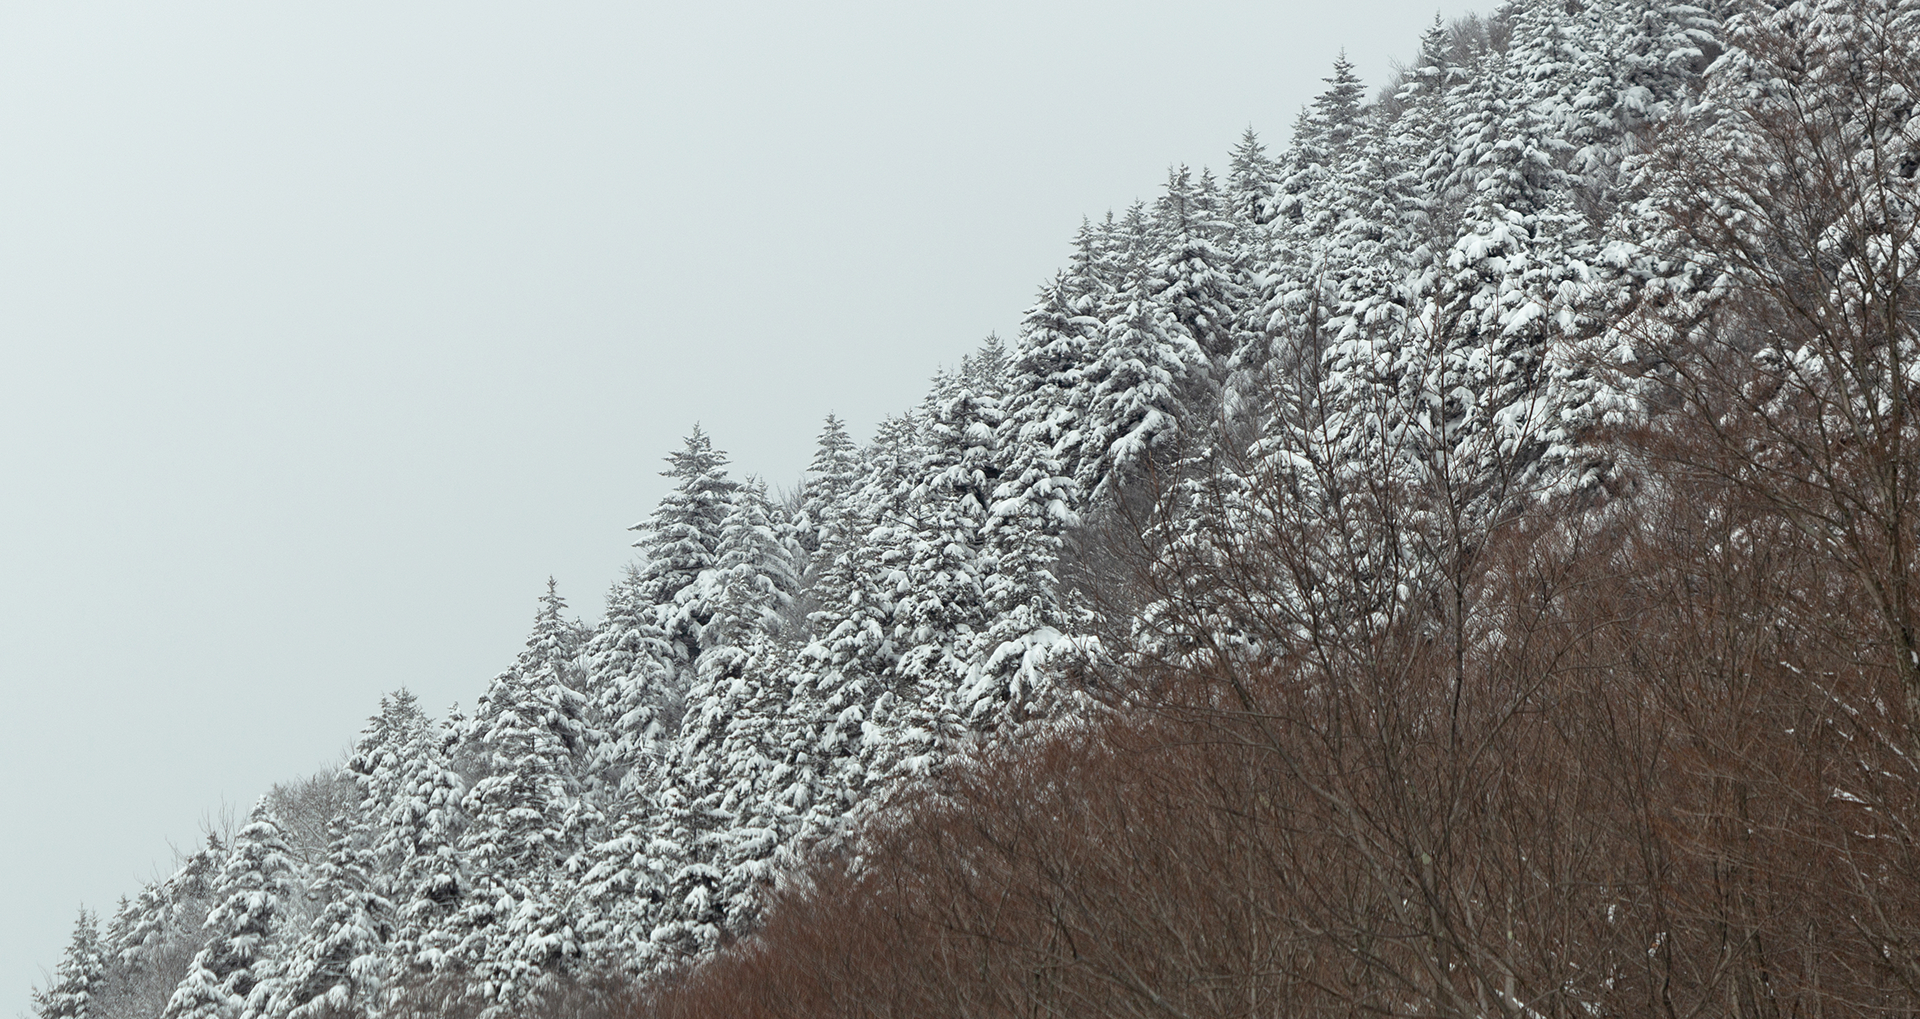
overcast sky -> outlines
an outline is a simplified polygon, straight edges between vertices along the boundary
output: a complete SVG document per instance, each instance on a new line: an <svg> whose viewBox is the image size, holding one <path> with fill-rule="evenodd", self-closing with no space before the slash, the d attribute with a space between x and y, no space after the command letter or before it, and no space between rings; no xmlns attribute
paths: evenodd
<svg viewBox="0 0 1920 1019"><path fill-rule="evenodd" d="M241 812L271 784L334 765L386 690L408 685L436 712L474 699L521 645L547 575L589 620L662 489L661 458L699 421L744 472L793 485L826 413L840 413L864 440L881 416L917 403L929 375L996 331L1010 338L1039 283L1064 262L1079 219L1153 195L1171 163L1218 166L1249 124L1277 147L1342 48L1376 87L1436 14L1434 0L1136 3L541 2L112 3L0 3L0 764L0 1016L26 1012L29 987L58 961L79 904L110 913L224 807Z"/></svg>

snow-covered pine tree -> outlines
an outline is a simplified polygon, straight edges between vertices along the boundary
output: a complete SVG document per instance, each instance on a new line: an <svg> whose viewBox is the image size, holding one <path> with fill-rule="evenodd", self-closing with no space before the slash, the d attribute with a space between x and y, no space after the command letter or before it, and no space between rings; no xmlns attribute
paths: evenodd
<svg viewBox="0 0 1920 1019"><path fill-rule="evenodd" d="M1465 81L1470 70L1456 59L1449 31L1436 14L1434 22L1421 37L1418 53L1391 99L1398 116L1383 126L1386 136L1381 144L1387 175L1383 190L1391 211L1385 217L1394 254L1403 277L1426 272L1459 234L1458 220L1465 192L1448 190L1456 159L1455 134L1447 100L1455 87Z"/></svg>
<svg viewBox="0 0 1920 1019"><path fill-rule="evenodd" d="M661 899L647 950L674 957L706 942L711 924L742 934L757 903L757 887L749 876L792 826L771 816L777 805L766 793L784 772L791 749L784 713L792 680L795 645L780 634L797 586L796 567L803 552L797 542L781 540L790 531L769 518L783 511L771 505L760 482L750 479L739 491L724 530L718 566L701 581L714 587L714 614L706 629L710 645L701 658L684 722L664 778L667 789L650 846L658 855L644 865ZM826 548L840 547L844 538L832 531Z"/></svg>
<svg viewBox="0 0 1920 1019"><path fill-rule="evenodd" d="M928 426L901 523L906 549L894 612L894 642L902 655L893 668L903 679L951 687L963 673L974 637L985 625L980 535L1000 472L996 447L1002 416L996 399L976 393L961 372L938 379L921 416Z"/></svg>
<svg viewBox="0 0 1920 1019"><path fill-rule="evenodd" d="M100 1014L116 1017L138 1015L145 1016L157 1014L158 1008L140 1009L132 1004L139 996L135 989L144 977L150 979L150 975L124 966L119 959L117 947L125 942L129 931L136 918L133 914L133 901L128 895L121 895L100 939L99 950L106 968L103 983L98 992L101 1002Z"/></svg>
<svg viewBox="0 0 1920 1019"><path fill-rule="evenodd" d="M728 693L733 705L720 750L720 766L714 786L718 794L716 809L732 820L713 842L714 863L720 875L716 888L731 935L744 936L754 929L783 859L796 858L787 852L799 836L801 822L813 799L813 771L794 753L792 719L787 713L791 692L789 678L793 656L779 648L765 648L759 656L742 664L738 683Z"/></svg>
<svg viewBox="0 0 1920 1019"><path fill-rule="evenodd" d="M374 859L380 863L376 886L384 886L395 911L395 926L390 953L396 982L424 981L456 961L450 953L455 946L454 921L461 907L463 890L468 884L458 846L465 821L459 809L466 785L449 763L446 750L447 737L437 726L421 726L395 756L392 776L385 780L396 792L385 813L373 817Z"/></svg>
<svg viewBox="0 0 1920 1019"><path fill-rule="evenodd" d="M1289 149L1282 163L1276 206L1277 217L1296 226L1304 236L1326 236L1342 216L1342 189L1333 186L1334 168L1345 161L1353 144L1366 132L1364 84L1343 51L1335 61L1332 75L1325 80L1329 87L1314 98L1298 120Z"/></svg>
<svg viewBox="0 0 1920 1019"><path fill-rule="evenodd" d="M1003 417L994 394L975 391L983 376L964 362L961 371L937 379L921 414L927 426L915 475L919 479L906 501L898 533L905 545L895 601L893 639L901 657L880 681L865 712L859 752L861 774L853 779L861 789L893 777L903 767L921 773L946 752L961 732L954 697L966 677L988 625L985 585L991 563L984 558L983 531L1003 466L997 446ZM996 340L981 351L981 358L997 365L1003 355ZM1004 376L997 370L987 380Z"/></svg>
<svg viewBox="0 0 1920 1019"><path fill-rule="evenodd" d="M369 719L355 748L355 757L366 757L370 763L380 760L384 752L407 745L427 723L426 715L419 706L417 697L404 687L390 694L382 694L379 713ZM356 774L369 770L355 768Z"/></svg>
<svg viewBox="0 0 1920 1019"><path fill-rule="evenodd" d="M363 818L344 814L331 821L328 856L309 895L324 904L322 912L300 941L287 952L271 991L264 1006L252 1011L276 1019L324 1019L331 1016L376 1014L384 1004L391 967L388 951L394 928L394 906L374 888L372 834Z"/></svg>
<svg viewBox="0 0 1920 1019"><path fill-rule="evenodd" d="M660 861L652 851L653 825L661 792L655 787L641 803L631 802L611 818L604 836L580 856L571 889L569 910L577 920L583 966L597 973L637 976L648 970L650 938L660 912L665 881L658 868ZM664 765L654 780L658 784L664 780Z"/></svg>
<svg viewBox="0 0 1920 1019"><path fill-rule="evenodd" d="M788 531L769 518L782 511L770 504L759 481L750 479L738 492L724 529L717 567L702 577L713 613L703 632L708 645L699 661L684 720L662 779L663 788L648 847L655 855L627 880L643 881L660 896L645 952L665 951L670 958L705 943L710 923L740 932L755 898L747 888L727 888L723 874L746 874L756 861L728 857L772 847L780 837L742 840L746 828L763 829L771 803L764 797L776 761L790 753L781 723L791 681L786 667L793 659L791 642L776 640L797 589L798 543L781 540Z"/></svg>
<svg viewBox="0 0 1920 1019"><path fill-rule="evenodd" d="M673 911L661 913L662 925L697 917L703 908L728 933L743 934L751 929L770 870L772 853L796 832L797 816L780 793L793 778L793 749L787 715L792 654L782 643L758 640L702 660L701 676L668 778L673 790L668 802L684 805L660 828L658 845L672 847L670 855L650 865L663 877L663 900ZM677 939L689 929L675 926Z"/></svg>
<svg viewBox="0 0 1920 1019"><path fill-rule="evenodd" d="M967 677L955 693L954 708L976 728L989 728L1004 714L1017 720L1040 708L1036 698L1049 684L1048 659L1076 622L1087 622L1083 614L1069 609L1061 594L1057 569L1065 533L1079 522L1080 491L1059 455L1058 420L1024 420L1012 411L1003 418L997 439L1005 465L990 497L980 539L986 565L981 593L987 625L978 639ZM1016 372L1010 403L1047 385Z"/></svg>
<svg viewBox="0 0 1920 1019"><path fill-rule="evenodd" d="M1554 124L1567 101L1556 79L1567 65L1567 19L1560 5L1542 2L1515 9L1509 50L1483 55L1472 78L1449 98L1455 115L1459 173L1472 187L1460 232L1432 294L1433 308L1419 328L1434 355L1425 360L1417 397L1429 470L1443 470L1470 502L1491 499L1475 516L1491 518L1499 503L1541 483L1539 459L1553 441L1558 413L1546 384L1549 346L1569 329L1591 252L1583 218L1572 209L1566 163L1570 148Z"/></svg>
<svg viewBox="0 0 1920 1019"><path fill-rule="evenodd" d="M107 963L102 950L97 918L83 908L79 913L69 945L48 986L31 994L34 1015L41 1019L103 1019L106 1015L101 998L107 976Z"/></svg>
<svg viewBox="0 0 1920 1019"><path fill-rule="evenodd" d="M1150 211L1146 203L1138 201L1131 205L1117 218L1109 212L1090 237L1085 272L1098 283L1094 290L1099 298L1098 314L1103 322L1125 305L1123 292L1144 272L1152 256L1153 235Z"/></svg>
<svg viewBox="0 0 1920 1019"><path fill-rule="evenodd" d="M1253 128L1249 125L1230 155L1227 195L1229 203L1228 216L1241 224L1258 225L1268 223L1276 213L1275 200L1278 189L1276 179L1278 168Z"/></svg>
<svg viewBox="0 0 1920 1019"><path fill-rule="evenodd" d="M819 607L808 620L814 640L808 655L820 662L824 671L863 675L877 674L891 666L897 654L890 637L897 571L903 556L900 523L914 481L914 469L919 460L921 422L915 413L883 420L861 460L867 465L866 476L851 498L847 534L823 546L820 557L825 563L813 590Z"/></svg>
<svg viewBox="0 0 1920 1019"><path fill-rule="evenodd" d="M1082 223L1073 269L1058 274L1041 289L1036 304L1027 312L1010 359L1007 392L1003 402L1006 427L1019 443L1003 443L1011 463L1022 458L1042 457L1059 476L1074 478L1089 451L1084 436L1091 400L1090 373L1104 343L1104 323L1097 317L1103 300L1102 284L1092 275L1092 227ZM1023 476L1030 467L1024 463L1013 469Z"/></svg>
<svg viewBox="0 0 1920 1019"><path fill-rule="evenodd" d="M1279 263L1272 272L1274 289L1268 296L1270 305L1297 306L1302 302L1298 289L1314 285L1322 274L1319 263L1325 258L1320 249L1346 215L1355 196L1347 171L1357 144L1366 137L1369 119L1364 99L1364 86L1343 52L1326 81L1328 85L1300 114L1289 145L1280 162L1273 223L1277 229Z"/></svg>
<svg viewBox="0 0 1920 1019"><path fill-rule="evenodd" d="M972 353L963 356L957 375L962 384L979 399L1004 400L1010 382L1012 369L1012 356L1005 342L995 333L990 333Z"/></svg>
<svg viewBox="0 0 1920 1019"><path fill-rule="evenodd" d="M531 699L514 705L515 710L532 712L551 732L566 755L560 774L568 793L575 793L596 752L600 736L593 726L585 690L586 679L580 658L590 633L576 620L566 618L566 601L558 595L556 582L550 577L542 594L531 633L509 672L516 680L511 696ZM481 698L474 721L483 729L491 725L499 706L494 704L491 690Z"/></svg>
<svg viewBox="0 0 1920 1019"><path fill-rule="evenodd" d="M805 804L798 827L812 833L836 831L867 777L860 758L871 706L882 693L901 652L896 642L895 610L904 588L911 538L909 508L920 465L925 421L918 410L883 421L862 457L868 472L852 499L849 534L822 548L820 558L827 563L813 587L819 608L808 617L812 639L785 670L791 681L781 740L789 749L790 778L783 782L782 802Z"/></svg>
<svg viewBox="0 0 1920 1019"><path fill-rule="evenodd" d="M830 413L824 423L802 486L800 513L802 546L810 557L845 530L852 494L860 485L860 464L858 447L848 432L844 421ZM817 563L809 571L819 568Z"/></svg>
<svg viewBox="0 0 1920 1019"><path fill-rule="evenodd" d="M693 668L702 648L700 633L711 611L700 596L705 593L697 584L701 574L716 567L722 529L739 484L726 476L726 454L713 448L710 438L697 425L685 440L685 448L668 455L669 469L661 474L675 482L648 520L632 527L642 535L636 545L644 554L642 573L647 598L655 607L655 622L663 630L672 652L676 684L681 691L694 680Z"/></svg>
<svg viewBox="0 0 1920 1019"><path fill-rule="evenodd" d="M684 963L714 949L721 941L726 919L720 887L722 875L713 863L715 835L723 819L682 798L682 782L667 781L663 786L652 821L652 836L647 847L648 867L658 873L660 901L638 964L646 969L663 969Z"/></svg>
<svg viewBox="0 0 1920 1019"><path fill-rule="evenodd" d="M412 749L419 736L430 724L412 692L403 688L389 695L381 695L380 712L370 719L347 762L345 771L358 787L363 808L372 818L384 817L394 809L403 796L404 758ZM380 860L377 869L390 870L399 866L400 857Z"/></svg>
<svg viewBox="0 0 1920 1019"><path fill-rule="evenodd" d="M1198 413L1209 417L1221 398L1234 355L1246 344L1243 309L1248 299L1246 273L1234 254L1234 229L1220 207L1223 197L1207 171L1197 181L1185 166L1170 171L1164 194L1155 205L1153 223L1156 241L1150 266L1153 295L1204 356L1208 392L1188 397Z"/></svg>
<svg viewBox="0 0 1920 1019"><path fill-rule="evenodd" d="M586 688L601 741L589 768L590 787L611 814L643 802L661 752L661 745L677 727L683 706L671 680L671 651L646 594L649 586L636 566L630 566L608 591L605 616L585 646Z"/></svg>
<svg viewBox="0 0 1920 1019"><path fill-rule="evenodd" d="M1272 345L1264 303L1276 290L1270 274L1279 260L1279 233L1287 224L1276 225L1279 166L1250 126L1232 153L1224 199L1231 257L1240 270L1238 277L1244 292L1240 295L1236 328L1239 341L1227 360L1227 379L1222 396L1222 418L1236 427L1259 416L1264 397Z"/></svg>
<svg viewBox="0 0 1920 1019"><path fill-rule="evenodd" d="M454 941L450 954L465 976L464 994L488 1014L533 1007L580 955L579 939L565 907L569 897L562 884L563 862L576 851L564 843L570 797L564 772L572 765L561 739L543 719L545 703L523 687L513 669L495 683L495 705L479 737L489 756L487 774L473 784L462 803L468 822L458 847L472 881L449 925Z"/></svg>
<svg viewBox="0 0 1920 1019"><path fill-rule="evenodd" d="M272 978L280 949L281 918L296 875L284 835L263 796L239 832L212 888L217 903L205 920L206 940L173 992L162 1019L237 1019L247 1013L255 991Z"/></svg>
<svg viewBox="0 0 1920 1019"><path fill-rule="evenodd" d="M1264 284L1259 296L1269 358L1277 356L1283 373L1318 360L1328 339L1323 331L1338 318L1340 305L1379 287L1370 278L1381 267L1354 242L1379 230L1368 214L1372 199L1368 190L1379 164L1372 110L1364 104L1364 87L1344 54L1336 61L1327 86L1300 115L1290 146L1283 157L1270 245L1273 260L1261 277ZM1347 280L1358 269L1367 278L1361 283ZM1267 385L1284 384L1270 378Z"/></svg>
<svg viewBox="0 0 1920 1019"><path fill-rule="evenodd" d="M1091 393L1076 481L1096 501L1134 474L1171 461L1173 445L1192 422L1182 398L1194 377L1206 372L1207 358L1188 333L1155 299L1152 278L1142 268L1123 292L1123 307L1106 322L1100 355L1088 373Z"/></svg>
<svg viewBox="0 0 1920 1019"><path fill-rule="evenodd" d="M789 544L784 508L772 504L763 482L751 477L735 491L722 527L713 568L702 574L700 600L708 607L708 617L700 632L706 654L724 648L740 650L752 642L753 636L778 634L797 596L800 583L799 549Z"/></svg>
<svg viewBox="0 0 1920 1019"><path fill-rule="evenodd" d="M601 818L595 803L586 797L587 777L603 739L591 723L579 658L588 634L564 615L565 605L550 578L524 651L490 686L470 723L464 752L481 774L461 802L468 821L457 848L471 878L466 899L447 920L456 962L481 976L482 994L496 1005L522 1000L579 954L564 907L561 864L599 840Z"/></svg>
<svg viewBox="0 0 1920 1019"><path fill-rule="evenodd" d="M145 886L135 897L122 903L111 922L105 946L113 972L111 993L115 1013L155 1017L164 1009L187 964L205 940L201 929L212 906L216 882L229 850L216 833L209 833L205 846L189 855L169 878Z"/></svg>
<svg viewBox="0 0 1920 1019"><path fill-rule="evenodd" d="M1651 133L1697 93L1701 75L1712 57L1721 51L1720 20L1705 6L1673 0L1604 0L1588 5L1576 25L1580 62L1572 76L1569 118L1563 129L1574 151L1568 168L1577 175L1581 208L1599 217L1608 214L1630 196L1620 190L1629 182L1621 176L1624 160L1651 151Z"/></svg>

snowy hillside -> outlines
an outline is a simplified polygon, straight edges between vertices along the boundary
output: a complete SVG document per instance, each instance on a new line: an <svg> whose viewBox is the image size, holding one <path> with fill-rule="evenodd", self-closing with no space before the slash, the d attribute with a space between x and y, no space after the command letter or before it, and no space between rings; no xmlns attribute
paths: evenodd
<svg viewBox="0 0 1920 1019"><path fill-rule="evenodd" d="M1688 940L1688 919L1646 905L1665 888L1717 882L1743 918L1792 911L1684 817L1710 816L1704 791L1761 779L1814 799L1747 833L1787 847L1831 801L1872 815L1820 830L1866 904L1918 888L1920 840L1903 827L1920 716L1920 490L1914 480L1920 7L1849 1L1515 0L1485 19L1434 23L1397 79L1371 90L1343 59L1285 144L1267 148L1250 130L1221 172L1180 167L1152 203L1087 222L1013 338L990 340L864 444L829 416L802 486L785 493L739 477L698 427L665 457L672 490L635 528L636 561L611 585L604 619L583 622L550 584L523 650L463 712L432 716L404 690L387 697L339 772L281 786L235 829L99 917L82 914L66 961L36 1000L42 1019L318 1019L413 1014L520 1015L757 986L810 922L846 923L852 945L867 901L900 923L899 963L957 930L1021 947L1033 971L1105 974L1082 989L1068 976L1045 999L1070 1013L1267 1014L1193 989L1213 978L1344 1014L1626 1015L1662 952L1701 1014L1807 1014L1821 965L1796 959L1713 977L1783 934L1726 920L1718 948ZM1175 964L1175 928L1123 936L1054 901L1052 934L964 912L1003 851L1042 870L1069 859L1107 889L1265 887L1249 874L1283 874L1292 899L1261 900L1260 924L1286 929L1238 963ZM1911 905L1841 919L1793 912L1806 955L1849 960L1844 998L1865 1015L1920 1000ZM1270 809L1336 834L1181 871L1213 851L1178 839ZM1204 755L1139 770L1117 746L1264 747L1239 774L1287 778L1256 797ZM1636 819L1606 812L1660 784L1636 763L1673 751L1672 774L1716 777ZM1113 815L1059 795L1079 783L1160 792ZM1752 748L1844 727L1852 750ZM1798 716L1715 670L1786 683ZM1653 742L1584 743L1605 716ZM1715 697L1670 701L1681 680L1732 684ZM1259 804L1189 817L1200 794ZM1594 870L1640 845L1650 871ZM1222 854L1268 843L1227 824ZM1088 847L1133 847L1125 869ZM1628 618L1648 628L1600 648Z"/></svg>

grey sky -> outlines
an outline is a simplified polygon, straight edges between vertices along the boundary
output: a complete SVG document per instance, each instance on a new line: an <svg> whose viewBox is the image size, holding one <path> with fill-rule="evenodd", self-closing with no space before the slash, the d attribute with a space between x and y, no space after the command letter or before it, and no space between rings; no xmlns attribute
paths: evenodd
<svg viewBox="0 0 1920 1019"><path fill-rule="evenodd" d="M1064 261L1079 218L1153 196L1172 162L1219 166L1249 123L1275 148L1343 46L1374 88L1435 15L1433 0L1356 0L1346 3L578 3L109 3L0 3L0 677L8 709L0 717L0 1015L26 1011L28 987L57 961L80 902L104 912L197 839L202 818L336 760L385 690L410 685L434 711L472 701L521 644L547 574L588 619L629 552L627 528L661 495L660 459L699 420L742 471L792 485L828 410L847 417L862 438L992 330L1010 337L1038 284Z"/></svg>

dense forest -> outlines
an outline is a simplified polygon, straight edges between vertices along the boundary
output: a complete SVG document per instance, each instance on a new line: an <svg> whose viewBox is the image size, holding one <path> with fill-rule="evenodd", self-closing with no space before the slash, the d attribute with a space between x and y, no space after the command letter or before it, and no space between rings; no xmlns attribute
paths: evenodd
<svg viewBox="0 0 1920 1019"><path fill-rule="evenodd" d="M729 476L726 457L698 427L665 460L672 491L635 529L638 552L590 626L548 584L523 650L465 712L432 718L404 689L385 698L339 770L278 786L244 818L101 917L86 912L35 1007L42 1019L304 1019L426 1015L1911 1016L1920 1003L1920 3L1913 0L1515 0L1488 16L1431 25L1401 73L1374 92L1340 59L1281 149L1246 133L1224 173L1174 168L1156 200L1086 223L1010 342L990 339L863 445L830 415L797 491Z"/></svg>

